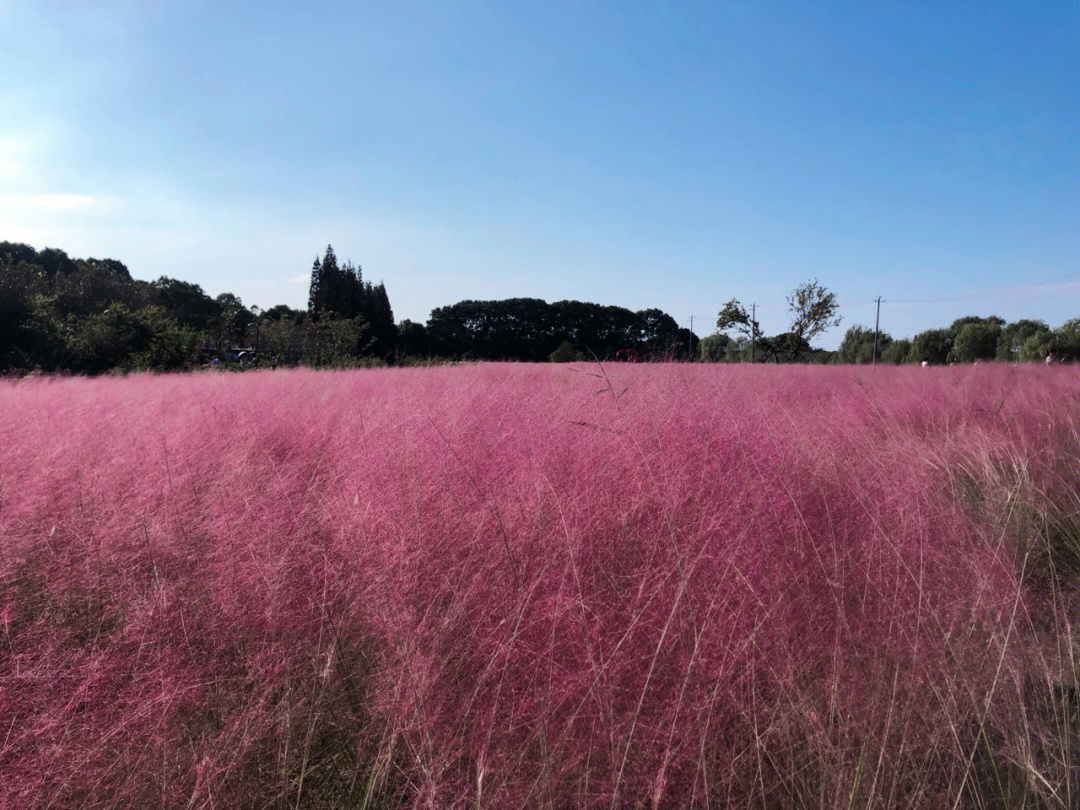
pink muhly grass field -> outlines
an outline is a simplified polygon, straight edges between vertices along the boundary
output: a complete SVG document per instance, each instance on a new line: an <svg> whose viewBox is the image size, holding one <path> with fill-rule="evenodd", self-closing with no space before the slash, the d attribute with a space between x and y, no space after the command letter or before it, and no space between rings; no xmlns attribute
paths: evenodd
<svg viewBox="0 0 1080 810"><path fill-rule="evenodd" d="M495 364L421 369L30 379L0 383L0 808L613 807L1077 807L1080 747L1074 641L1080 561L1080 373L1068 367L868 368Z"/></svg>

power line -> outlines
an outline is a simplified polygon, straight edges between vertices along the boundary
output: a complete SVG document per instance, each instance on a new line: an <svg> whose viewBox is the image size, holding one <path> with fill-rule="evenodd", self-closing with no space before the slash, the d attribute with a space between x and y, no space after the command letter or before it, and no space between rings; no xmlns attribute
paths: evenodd
<svg viewBox="0 0 1080 810"><path fill-rule="evenodd" d="M899 298L889 297L889 302L895 304L922 303L941 303L994 297L1001 295L1013 295L1042 290L1047 290L1067 285L1080 283L1080 276L1073 276L1051 281L976 290L961 293L933 296L906 298ZM865 306L876 303L877 298L860 301L841 302L838 307L842 308L858 306Z"/></svg>
<svg viewBox="0 0 1080 810"><path fill-rule="evenodd" d="M894 303L923 303L946 302L1008 295L1045 290L1072 284L1080 283L1080 275L1054 281L1010 286L973 291L966 293L916 298L901 298L889 299Z"/></svg>

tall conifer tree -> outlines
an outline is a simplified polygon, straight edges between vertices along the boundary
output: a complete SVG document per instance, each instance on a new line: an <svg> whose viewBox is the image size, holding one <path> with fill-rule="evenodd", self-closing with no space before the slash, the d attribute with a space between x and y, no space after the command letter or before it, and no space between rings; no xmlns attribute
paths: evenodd
<svg viewBox="0 0 1080 810"><path fill-rule="evenodd" d="M309 291L308 309L311 314L315 314L321 305L322 271L320 260L316 254L311 272Z"/></svg>

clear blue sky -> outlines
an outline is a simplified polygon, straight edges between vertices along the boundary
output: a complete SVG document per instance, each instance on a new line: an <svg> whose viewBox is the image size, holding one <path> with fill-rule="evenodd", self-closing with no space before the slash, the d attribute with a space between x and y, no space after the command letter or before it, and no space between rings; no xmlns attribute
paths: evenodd
<svg viewBox="0 0 1080 810"><path fill-rule="evenodd" d="M142 279L166 274L197 282L210 292L235 291L248 305L304 304L309 265L327 242L386 285L397 317L424 321L433 307L463 299L531 296L661 308L706 335L725 299L779 306L795 283L816 276L844 301L939 296L1080 276L1080 7L1076 2L720 3L225 3L63 2L0 0L0 238L59 247L76 256L117 257ZM1059 321L1080 315L1080 285L923 305L885 303L882 327L900 336L971 312ZM845 324L873 322L872 305L845 307ZM783 312L761 310L767 330L783 326Z"/></svg>

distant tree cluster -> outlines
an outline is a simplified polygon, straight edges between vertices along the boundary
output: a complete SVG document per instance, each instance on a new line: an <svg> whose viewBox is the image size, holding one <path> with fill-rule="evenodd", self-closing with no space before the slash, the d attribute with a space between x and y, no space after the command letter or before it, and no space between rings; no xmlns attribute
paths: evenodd
<svg viewBox="0 0 1080 810"><path fill-rule="evenodd" d="M339 262L331 246L312 265L307 310L279 305L265 311L247 307L231 292L211 297L196 284L163 276L152 282L133 279L123 263L110 259L73 259L58 249L37 250L25 244L0 241L0 372L36 370L94 373L116 370L191 368L244 354L258 362L290 365L337 366L422 360L604 361L616 359L842 363L867 363L875 360L874 331L858 324L849 328L835 353L812 347L811 341L838 322L836 296L814 280L798 286L788 298L790 321L787 331L767 336L751 311L734 298L718 313L716 333L700 340L660 309L633 310L578 301L549 302L530 298L484 301L468 300L435 309L425 325L406 320L396 325L385 286L364 280L360 266ZM928 330L908 339L894 339L887 333L878 333L876 359L884 363L944 363L982 360L1039 361L1050 355L1063 360L1080 360L1080 318L1053 329L1037 319L1007 323L999 317L958 318L949 328Z"/></svg>
<svg viewBox="0 0 1080 810"><path fill-rule="evenodd" d="M495 301L465 301L433 310L426 327L407 321L400 326L401 350L420 356L458 359L544 361L611 360L621 350L632 350L643 359L691 359L697 355L698 338L659 309L648 309L635 312L621 307L573 301L546 302L540 299L521 298Z"/></svg>
<svg viewBox="0 0 1080 810"><path fill-rule="evenodd" d="M999 317L967 316L956 320L948 327L923 331L910 338L894 338L886 332L878 332L876 362L895 365L927 363L933 365L981 361L1038 362L1049 356L1062 361L1080 361L1080 318L1070 320L1053 330L1043 321L1024 319L1009 323ZM792 332L770 337L758 333L755 356L760 361L868 364L874 361L875 334L873 328L854 324L846 330L839 348L834 352L811 348L805 345L791 347ZM750 332L732 336L719 332L701 339L700 359L709 362L747 362L752 358Z"/></svg>
<svg viewBox="0 0 1080 810"><path fill-rule="evenodd" d="M734 298L719 313L717 322L718 332L700 340L700 359L709 362L746 362L754 359L758 361L861 364L875 361L888 364L921 363L935 364L964 363L986 360L1017 362L1042 361L1048 356L1064 361L1080 360L1080 319L1073 319L1053 330L1042 321L1025 319L1010 323L997 316L984 317L970 316L957 319L947 328L926 330L909 339L894 339L888 334L860 325L848 328L837 351L833 352L812 348L808 341L829 327L839 325L835 296L815 280L801 285L788 297L791 325L788 331L771 337L764 334L750 312Z"/></svg>
<svg viewBox="0 0 1080 810"><path fill-rule="evenodd" d="M0 242L0 370L21 369L68 370L93 374L114 368L182 368L194 353L202 331L219 334L228 328L221 303L208 297L183 320L170 308L168 279L153 283L134 281L123 264L113 260L73 260L60 250L48 249L38 252L26 245ZM180 292L183 305L190 303Z"/></svg>
<svg viewBox="0 0 1080 810"><path fill-rule="evenodd" d="M1069 320L1054 330L1042 321L1024 319L1009 323L997 316L982 317L968 316L956 320L947 328L926 330L909 339L893 339L888 333L880 333L878 340L878 361L895 364L927 362L931 364L964 363L994 360L1012 362L1043 361L1048 355L1064 361L1080 360L1080 319ZM873 361L873 330L859 325L847 329L837 354L837 361L847 363L868 363Z"/></svg>
<svg viewBox="0 0 1080 810"><path fill-rule="evenodd" d="M362 347L365 352L379 354L387 352L395 345L396 331L392 310L383 284L374 285L363 280L361 268L347 261L340 267L332 247L328 245L322 260L317 256L312 267L309 294L308 312L317 318L343 319L356 320L367 325L366 333L367 342Z"/></svg>
<svg viewBox="0 0 1080 810"><path fill-rule="evenodd" d="M209 297L198 284L166 277L150 282L133 279L125 266L116 260L72 259L61 251L0 242L0 372L16 370L67 371L90 374L116 370L192 368L245 354L250 358L287 365L331 366L446 359L542 361L609 360L621 351L643 359L693 359L698 353L698 338L659 309L634 310L575 301L546 302L541 300L467 301L435 309L426 325L406 320L396 325L385 286L364 280L360 267L349 261L339 262L331 245L312 264L307 310L278 305L265 311L247 307L232 293Z"/></svg>
<svg viewBox="0 0 1080 810"><path fill-rule="evenodd" d="M264 312L245 307L238 297L228 292L211 298L199 285L167 277L150 282L133 279L121 261L71 258L56 248L39 251L25 244L0 242L0 372L15 370L64 371L94 373L116 370L192 368L249 348L251 356L312 365L347 365L390 357L395 349L396 328L384 286L364 283L351 263L338 270L331 247L319 265L327 265L325 296L313 298L317 308L309 313L280 305Z"/></svg>

